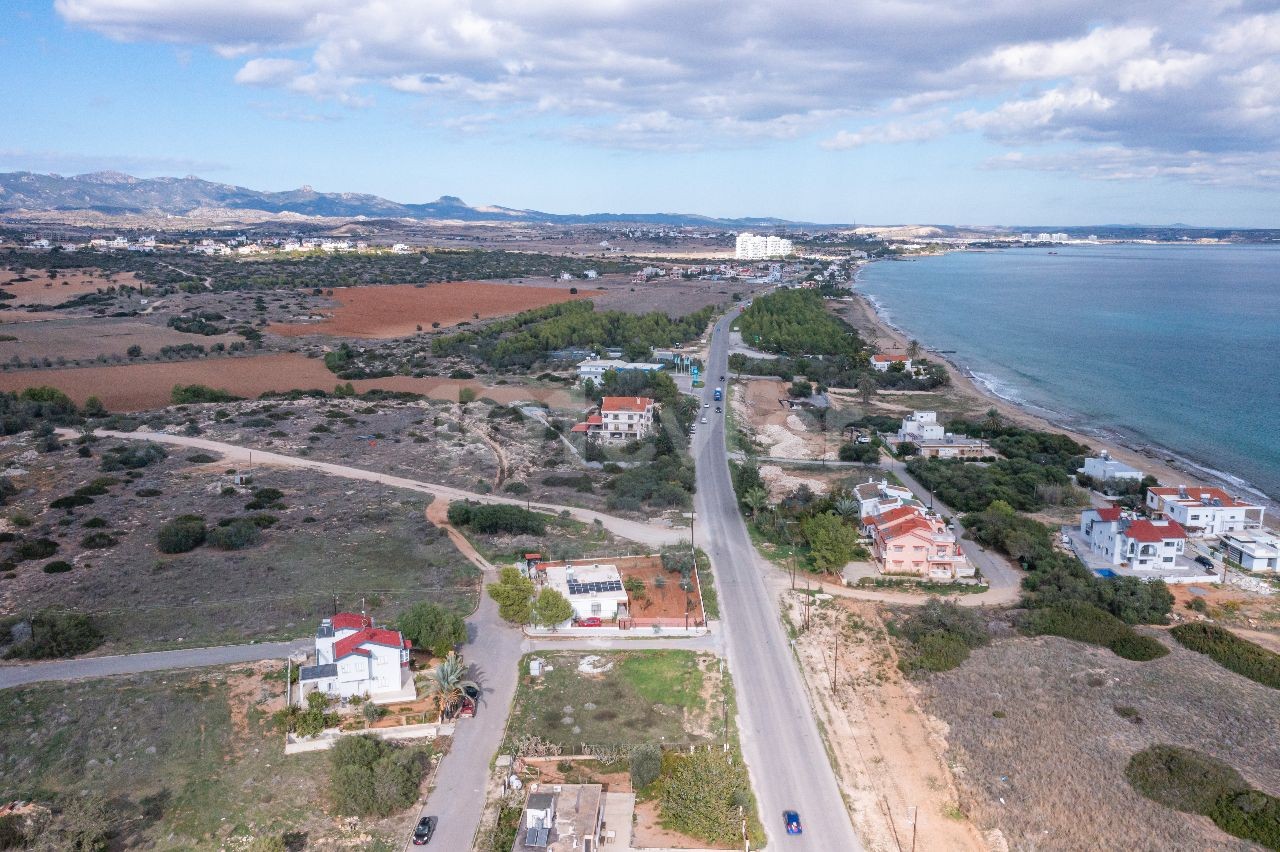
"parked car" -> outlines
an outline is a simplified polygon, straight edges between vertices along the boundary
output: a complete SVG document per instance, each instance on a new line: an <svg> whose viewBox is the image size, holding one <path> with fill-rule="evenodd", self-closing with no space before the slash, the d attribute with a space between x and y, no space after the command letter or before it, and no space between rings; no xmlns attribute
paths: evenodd
<svg viewBox="0 0 1280 852"><path fill-rule="evenodd" d="M601 627L603 623L601 617L594 617L577 618L574 622L575 626L582 627Z"/></svg>
<svg viewBox="0 0 1280 852"><path fill-rule="evenodd" d="M473 718L476 714L478 707L478 700L480 696L480 692L478 688L469 685L463 688L464 694L460 702L456 715L459 718Z"/></svg>
<svg viewBox="0 0 1280 852"><path fill-rule="evenodd" d="M1213 567L1213 563L1211 559L1204 555L1197 555L1194 560L1194 562L1204 567L1211 568Z"/></svg>
<svg viewBox="0 0 1280 852"><path fill-rule="evenodd" d="M707 417L703 416L700 421L700 422L704 424L708 422Z"/></svg>
<svg viewBox="0 0 1280 852"><path fill-rule="evenodd" d="M787 834L796 835L802 834L802 828L798 812L792 810L788 810L783 813Z"/></svg>
<svg viewBox="0 0 1280 852"><path fill-rule="evenodd" d="M430 841L433 835L438 819L434 816L425 816L420 819L413 833L412 840L413 845L427 845Z"/></svg>

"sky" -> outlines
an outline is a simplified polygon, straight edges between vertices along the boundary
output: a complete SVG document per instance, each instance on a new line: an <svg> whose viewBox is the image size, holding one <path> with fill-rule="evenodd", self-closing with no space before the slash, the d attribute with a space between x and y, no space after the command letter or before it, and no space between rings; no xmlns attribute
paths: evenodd
<svg viewBox="0 0 1280 852"><path fill-rule="evenodd" d="M718 216L772 216L815 222L1058 225L1127 223L1280 228L1280 0L946 0L735 0L6 0L0 6L0 67L9 93L0 130L0 169L70 174L109 169L145 176L190 174L258 189L364 192L410 203L454 194L470 202L556 212L694 212Z"/></svg>

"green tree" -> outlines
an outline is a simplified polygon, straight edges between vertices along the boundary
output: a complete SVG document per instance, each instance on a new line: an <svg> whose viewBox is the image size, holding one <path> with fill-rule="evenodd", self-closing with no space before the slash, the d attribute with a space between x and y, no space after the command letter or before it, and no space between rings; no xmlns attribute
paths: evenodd
<svg viewBox="0 0 1280 852"><path fill-rule="evenodd" d="M544 627L554 627L567 621L573 617L574 612L571 603L558 591L551 588L543 588L533 604L532 619L535 624Z"/></svg>
<svg viewBox="0 0 1280 852"><path fill-rule="evenodd" d="M397 623L398 628L417 648L425 650L437 657L443 657L457 646L466 642L467 634L465 622L459 614L434 603L420 602L401 614Z"/></svg>
<svg viewBox="0 0 1280 852"><path fill-rule="evenodd" d="M86 399L82 412L86 417L101 417L106 415L107 411L100 399L96 396L91 396Z"/></svg>
<svg viewBox="0 0 1280 852"><path fill-rule="evenodd" d="M742 496L741 500L742 504L748 511L751 517L756 517L764 508L768 506L769 501L768 492L763 488L757 487L749 490Z"/></svg>
<svg viewBox="0 0 1280 852"><path fill-rule="evenodd" d="M460 387L458 392L459 402L462 406L465 406L476 400L477 396L475 389L470 387Z"/></svg>
<svg viewBox="0 0 1280 852"><path fill-rule="evenodd" d="M818 569L824 572L838 572L858 551L858 534L834 512L829 511L814 515L802 521L801 530L809 544L811 557Z"/></svg>
<svg viewBox="0 0 1280 852"><path fill-rule="evenodd" d="M864 405L870 404L876 392L876 383L870 374L864 373L858 381L857 388L861 400Z"/></svg>
<svg viewBox="0 0 1280 852"><path fill-rule="evenodd" d="M520 574L519 570L513 567L506 567L501 570L499 581L486 586L489 595L499 606L499 612L502 618L512 623L523 624L529 623L532 613L532 600L534 589L534 583Z"/></svg>
<svg viewBox="0 0 1280 852"><path fill-rule="evenodd" d="M914 360L918 359L921 353L921 346L918 340L912 339L909 343L906 352L909 359Z"/></svg>
<svg viewBox="0 0 1280 852"><path fill-rule="evenodd" d="M630 761L630 773L633 789L642 790L648 787L660 777L662 766L662 750L657 745L646 743L637 747L632 751Z"/></svg>

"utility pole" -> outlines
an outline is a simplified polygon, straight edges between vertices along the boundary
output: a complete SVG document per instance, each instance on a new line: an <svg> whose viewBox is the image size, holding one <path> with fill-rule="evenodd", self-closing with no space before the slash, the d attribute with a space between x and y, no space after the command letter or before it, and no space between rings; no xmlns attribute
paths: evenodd
<svg viewBox="0 0 1280 852"><path fill-rule="evenodd" d="M835 633L835 639L833 655L832 678L832 690L834 695L836 689L838 672L838 656L839 648L840 626L837 621Z"/></svg>

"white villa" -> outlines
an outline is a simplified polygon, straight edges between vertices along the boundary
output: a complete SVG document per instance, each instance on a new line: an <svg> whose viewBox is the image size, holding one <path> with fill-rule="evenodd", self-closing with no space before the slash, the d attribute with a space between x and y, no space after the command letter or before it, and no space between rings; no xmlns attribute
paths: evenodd
<svg viewBox="0 0 1280 852"><path fill-rule="evenodd" d="M1105 482L1126 480L1141 481L1144 475L1142 471L1110 457L1108 451L1102 450L1099 457L1085 459L1083 467L1078 472L1100 482Z"/></svg>
<svg viewBox="0 0 1280 852"><path fill-rule="evenodd" d="M606 444L623 444L646 437L653 429L656 400L645 397L603 397L599 415L589 415L586 421L573 425L571 432L597 437Z"/></svg>
<svg viewBox="0 0 1280 852"><path fill-rule="evenodd" d="M1156 487L1148 489L1146 505L1154 516L1170 518L1180 524L1191 536L1216 537L1229 532L1261 530L1265 507L1239 501L1221 489L1207 486L1181 486L1174 487Z"/></svg>
<svg viewBox="0 0 1280 852"><path fill-rule="evenodd" d="M879 481L869 478L867 482L858 484L852 491L859 504L859 517L873 517L905 505L921 507L911 491L905 487L891 484L883 478Z"/></svg>
<svg viewBox="0 0 1280 852"><path fill-rule="evenodd" d="M905 355L878 353L871 357L870 362L871 367L880 372L888 372L894 363L902 364L905 371L909 373L913 368L913 363L912 359Z"/></svg>
<svg viewBox="0 0 1280 852"><path fill-rule="evenodd" d="M301 667L299 674L299 702L304 703L305 692L319 691L337 698L365 697L377 703L389 703L416 699L416 688L409 667L410 642L398 631L374 627L369 616L353 613L339 613L330 618L323 619L315 636L316 664Z"/></svg>
<svg viewBox="0 0 1280 852"><path fill-rule="evenodd" d="M615 359L603 359L599 360L587 360L580 362L577 366L579 379L584 380L589 378L598 381L610 370L617 372L637 371L649 373L664 370L664 365L660 363L640 362L631 362Z"/></svg>
<svg viewBox="0 0 1280 852"><path fill-rule="evenodd" d="M1137 519L1130 518L1118 507L1085 510L1081 516L1079 531L1094 554L1104 557L1113 565L1122 565L1133 570L1166 570L1178 567L1177 560L1185 551L1187 533L1177 521Z"/></svg>
<svg viewBox="0 0 1280 852"><path fill-rule="evenodd" d="M1253 531L1245 532L1226 532L1219 537L1219 543L1222 547L1226 558L1240 565L1246 570L1275 572L1280 571L1280 538L1267 532Z"/></svg>
<svg viewBox="0 0 1280 852"><path fill-rule="evenodd" d="M898 432L893 440L897 446L909 442L917 447L922 458L980 458L994 454L988 444L980 439L948 433L933 411L916 411L904 419Z"/></svg>

